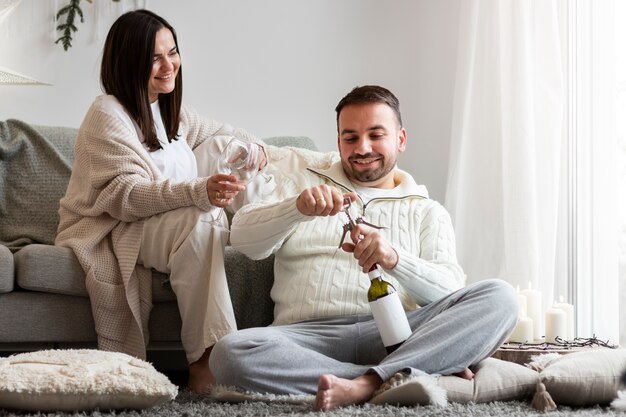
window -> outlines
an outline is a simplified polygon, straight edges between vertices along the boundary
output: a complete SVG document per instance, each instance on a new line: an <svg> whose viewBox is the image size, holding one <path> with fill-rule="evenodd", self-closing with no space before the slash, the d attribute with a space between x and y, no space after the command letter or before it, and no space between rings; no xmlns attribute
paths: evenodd
<svg viewBox="0 0 626 417"><path fill-rule="evenodd" d="M571 288L577 311L577 335L584 337L596 336L617 343L619 339L619 318L617 228L616 167L615 94L615 30L616 6L625 0L594 1L590 0L568 0L567 5L568 101L569 180L569 271Z"/></svg>
<svg viewBox="0 0 626 417"><path fill-rule="evenodd" d="M626 27L623 23L626 19L626 0L616 0L614 17L615 39L615 84L616 98L615 103L616 127L617 148L616 157L616 173L618 196L618 244L619 262L618 273L619 277L620 311L620 345L626 345Z"/></svg>

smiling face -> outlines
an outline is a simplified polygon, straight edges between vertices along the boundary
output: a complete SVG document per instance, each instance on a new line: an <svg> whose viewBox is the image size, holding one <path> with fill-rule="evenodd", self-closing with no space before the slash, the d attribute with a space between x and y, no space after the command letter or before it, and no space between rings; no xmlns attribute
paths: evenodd
<svg viewBox="0 0 626 417"><path fill-rule="evenodd" d="M338 146L343 168L347 176L354 184L365 187L386 188L391 188L395 187L393 176L398 154L405 150L406 142L406 132L401 126L393 110L385 103L367 103L362 104L349 105L342 108L338 118Z"/></svg>
<svg viewBox="0 0 626 417"><path fill-rule="evenodd" d="M157 100L159 94L163 94L170 93L174 90L176 78L180 67L180 58L173 35L170 30L166 28L162 28L156 33L154 49L154 54L151 73L148 83L148 92L150 101L153 102Z"/></svg>

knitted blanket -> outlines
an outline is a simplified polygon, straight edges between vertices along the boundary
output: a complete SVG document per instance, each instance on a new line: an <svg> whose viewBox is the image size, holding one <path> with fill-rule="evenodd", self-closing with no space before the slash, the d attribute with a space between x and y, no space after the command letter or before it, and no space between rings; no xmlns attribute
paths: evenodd
<svg viewBox="0 0 626 417"><path fill-rule="evenodd" d="M53 244L59 220L58 210L60 197L64 196L71 172L71 167L73 160L73 146L77 130L69 128L57 128L31 125L22 121L10 119L0 122L0 243L15 252L25 245L33 243Z"/></svg>

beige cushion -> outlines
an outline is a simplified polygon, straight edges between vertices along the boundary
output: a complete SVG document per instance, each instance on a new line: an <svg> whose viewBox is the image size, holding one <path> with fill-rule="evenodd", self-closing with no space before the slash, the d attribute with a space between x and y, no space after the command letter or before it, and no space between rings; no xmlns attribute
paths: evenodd
<svg viewBox="0 0 626 417"><path fill-rule="evenodd" d="M437 379L429 376L409 377L402 374L397 374L381 387L370 402L378 404L383 403L403 405L418 405L435 404L443 407L447 402L466 403L480 403L496 401L502 401L519 400L532 397L539 377L537 372L518 364L488 357L473 368L475 375L473 381L454 376L442 376Z"/></svg>
<svg viewBox="0 0 626 417"><path fill-rule="evenodd" d="M0 408L15 409L34 411L81 411L98 409L141 409L174 399L178 392L178 388L170 382L168 378L154 369L149 363L121 353L83 349L81 350L48 350L18 354L5 358L0 358Z"/></svg>
<svg viewBox="0 0 626 417"><path fill-rule="evenodd" d="M403 373L396 373L390 380L384 383L374 394L369 402L373 404L386 404L402 406L431 405L442 407L447 406L447 399L445 390L437 385L437 378L429 375L409 376Z"/></svg>
<svg viewBox="0 0 626 417"><path fill-rule="evenodd" d="M483 403L495 401L508 401L529 398L534 394L539 375L536 371L515 363L488 357L473 368L475 375L473 381L454 376L443 376L439 378L438 385L447 391L448 401L460 403Z"/></svg>
<svg viewBox="0 0 626 417"><path fill-rule="evenodd" d="M626 349L615 349L595 348L593 349L550 358L549 362L541 364L545 367L540 373L540 378L554 402L558 405L582 406L595 404L606 405L616 398L620 385L620 375L626 368ZM539 358L533 357L535 361L541 362Z"/></svg>

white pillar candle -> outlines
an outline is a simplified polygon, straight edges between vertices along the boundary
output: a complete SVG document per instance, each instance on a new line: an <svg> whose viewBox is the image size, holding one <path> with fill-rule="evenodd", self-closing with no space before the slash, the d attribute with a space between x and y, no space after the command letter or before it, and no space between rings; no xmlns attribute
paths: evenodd
<svg viewBox="0 0 626 417"><path fill-rule="evenodd" d="M528 316L527 311L527 297L524 295L520 293L520 291L519 286L517 286L518 306L519 304L518 313L518 317L523 317Z"/></svg>
<svg viewBox="0 0 626 417"><path fill-rule="evenodd" d="M558 336L563 339L566 332L566 322L567 320L565 311L557 308L552 307L547 310L545 316L545 341L548 343L553 343L556 341L556 337Z"/></svg>
<svg viewBox="0 0 626 417"><path fill-rule="evenodd" d="M542 333L542 309L541 294L538 290L534 290L531 288L531 284L529 281L529 288L521 291L521 292L527 299L527 315L533 322L533 340L537 340L541 339Z"/></svg>
<svg viewBox="0 0 626 417"><path fill-rule="evenodd" d="M566 335L564 338L569 341L573 341L575 337L575 329L574 306L570 304L563 301L563 296L560 295L559 302L554 304L554 308L558 308L564 311L566 315Z"/></svg>
<svg viewBox="0 0 626 417"><path fill-rule="evenodd" d="M523 343L527 342L532 341L534 336L533 329L533 320L526 316L522 316L524 317L520 317L516 326L509 338L509 342L514 342Z"/></svg>

